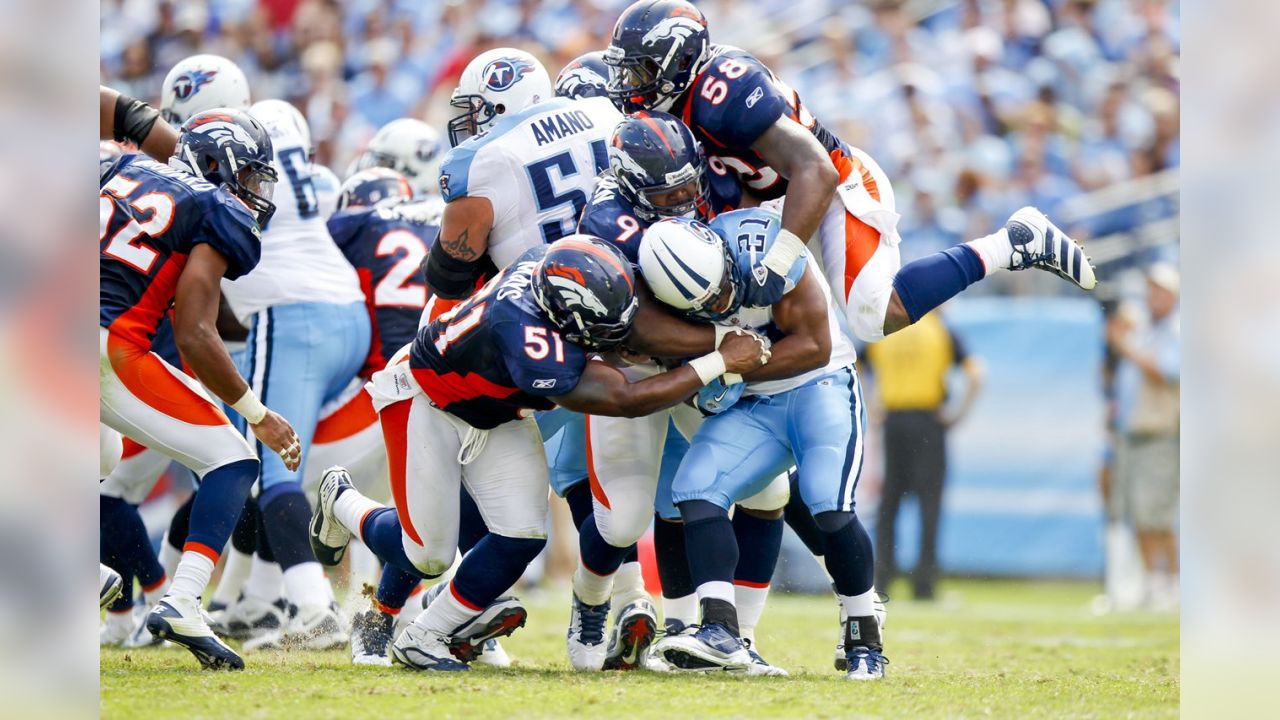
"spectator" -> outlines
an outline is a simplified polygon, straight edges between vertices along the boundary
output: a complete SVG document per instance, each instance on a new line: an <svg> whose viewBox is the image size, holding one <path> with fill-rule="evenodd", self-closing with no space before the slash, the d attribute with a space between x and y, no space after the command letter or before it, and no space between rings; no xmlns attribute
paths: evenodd
<svg viewBox="0 0 1280 720"><path fill-rule="evenodd" d="M1119 359L1115 380L1116 422L1119 439L1117 470L1111 491L1123 514L1134 527L1145 572L1145 604L1154 609L1171 609L1177 605L1179 561L1176 536L1179 496L1179 421L1180 383L1179 274L1171 265L1157 264L1148 271L1146 296L1149 322L1140 330L1125 322L1108 325L1108 344Z"/></svg>
<svg viewBox="0 0 1280 720"><path fill-rule="evenodd" d="M876 587L887 590L897 573L895 553L897 515L904 496L915 494L920 508L921 530L918 560L910 574L914 598L927 601L935 597L938 572L937 551L942 495L946 471L946 432L967 414L982 387L983 371L980 360L969 353L936 313L930 313L913 325L867 348L865 355L874 376L879 405L885 410L884 425L885 474L876 530ZM963 399L947 408L947 382L951 368L962 367L967 386Z"/></svg>

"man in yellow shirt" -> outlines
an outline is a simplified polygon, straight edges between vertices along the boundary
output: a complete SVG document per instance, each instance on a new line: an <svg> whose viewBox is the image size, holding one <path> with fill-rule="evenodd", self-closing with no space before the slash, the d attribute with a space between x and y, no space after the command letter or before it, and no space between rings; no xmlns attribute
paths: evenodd
<svg viewBox="0 0 1280 720"><path fill-rule="evenodd" d="M897 572L894 549L897 516L902 499L909 494L916 495L922 516L919 559L910 574L915 599L933 599L937 575L937 537L946 468L945 432L967 414L982 385L983 369L979 359L969 354L935 311L909 327L867 347L864 357L874 376L875 392L884 415L885 474L876 532L876 587L887 590ZM947 405L947 380L952 367L961 367L967 385L963 398L950 409Z"/></svg>

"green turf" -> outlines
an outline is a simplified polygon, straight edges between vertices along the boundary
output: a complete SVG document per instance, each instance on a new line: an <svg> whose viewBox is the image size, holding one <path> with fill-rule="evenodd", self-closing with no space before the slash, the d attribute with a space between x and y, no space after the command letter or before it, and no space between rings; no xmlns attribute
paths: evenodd
<svg viewBox="0 0 1280 720"><path fill-rule="evenodd" d="M642 673L578 675L569 671L562 642L568 610L562 590L528 598L530 623L504 644L517 662L512 670L477 669L467 674L418 673L398 668L353 668L345 652L248 654L248 670L235 674L202 672L183 649L101 652L102 718L396 718L661 717L1053 717L1173 717L1178 713L1178 627L1176 615L1119 614L1095 618L1087 609L1096 587L1079 583L947 582L940 603L924 604L898 599L890 603L885 649L891 660L885 681L849 684L830 667L835 631L833 600L818 597L774 595L758 632L760 648L769 660L791 671L791 678L753 678Z"/></svg>

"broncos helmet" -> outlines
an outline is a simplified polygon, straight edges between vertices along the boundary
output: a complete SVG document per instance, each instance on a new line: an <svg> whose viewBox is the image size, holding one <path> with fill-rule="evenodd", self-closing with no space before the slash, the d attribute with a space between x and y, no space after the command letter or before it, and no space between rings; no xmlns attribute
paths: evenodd
<svg viewBox="0 0 1280 720"><path fill-rule="evenodd" d="M638 251L640 271L656 299L694 319L718 323L740 309L745 290L739 277L736 260L726 241L713 230L699 221L685 218L668 218L655 223L645 230Z"/></svg>
<svg viewBox="0 0 1280 720"><path fill-rule="evenodd" d="M356 207L371 207L388 206L411 200L413 196L412 189L407 179L400 173L389 168L377 167L359 171L346 180L342 185L337 205L338 210Z"/></svg>
<svg viewBox="0 0 1280 720"><path fill-rule="evenodd" d="M611 68L608 93L625 112L638 109L669 111L675 102L690 85L706 59L710 43L706 19L694 5L684 0L638 0L623 11L614 29L610 45L605 51L604 60Z"/></svg>
<svg viewBox="0 0 1280 720"><path fill-rule="evenodd" d="M227 108L203 111L192 116L181 126L175 152L169 161L169 166L203 178L212 183L226 188L256 213L259 224L265 226L277 208L271 199L278 176L272 165L273 149L270 137L264 126L246 112Z"/></svg>
<svg viewBox="0 0 1280 720"><path fill-rule="evenodd" d="M548 246L545 254L534 270L531 289L535 301L568 341L591 351L604 351L620 345L630 332L638 307L634 276L629 261L614 245L594 236L577 234L559 240Z"/></svg>
<svg viewBox="0 0 1280 720"><path fill-rule="evenodd" d="M688 128L679 119L666 113L640 111L625 117L615 128L608 147L609 166L618 183L620 194L633 205L637 216L650 223L665 217L689 216L706 203L705 158L702 149Z"/></svg>
<svg viewBox="0 0 1280 720"><path fill-rule="evenodd" d="M556 96L577 99L596 97L608 97L609 67L605 64L603 51L592 51L579 56L564 67L557 76L554 86Z"/></svg>

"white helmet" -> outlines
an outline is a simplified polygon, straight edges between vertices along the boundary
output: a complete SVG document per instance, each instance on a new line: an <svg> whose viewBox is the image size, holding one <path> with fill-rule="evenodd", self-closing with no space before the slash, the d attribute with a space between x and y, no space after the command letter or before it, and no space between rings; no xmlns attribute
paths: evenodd
<svg viewBox="0 0 1280 720"><path fill-rule="evenodd" d="M677 217L664 219L650 226L643 234L638 251L640 269L648 286L659 301L696 319L715 321L721 320L735 312L742 301L735 261L724 240L707 226L696 220Z"/></svg>
<svg viewBox="0 0 1280 720"><path fill-rule="evenodd" d="M168 73L163 83L160 111L166 121L176 126L183 123L194 114L207 110L222 107L244 110L249 109L250 97L248 82L242 70L234 63L225 57L209 54L202 54L188 57L176 64Z"/></svg>
<svg viewBox="0 0 1280 720"><path fill-rule="evenodd" d="M530 53L512 48L498 48L481 53L466 66L452 95L450 104L465 111L448 122L450 144L455 147L467 138L488 130L499 115L517 113L534 104L553 97L552 82L543 65Z"/></svg>
<svg viewBox="0 0 1280 720"><path fill-rule="evenodd" d="M295 134L301 138L302 145L307 151L309 160L314 153L309 125L302 113L293 105L287 101L276 99L267 99L253 104L249 109L249 113L256 119L263 124L271 135L278 136L283 132Z"/></svg>
<svg viewBox="0 0 1280 720"><path fill-rule="evenodd" d="M420 120L411 118L399 118L381 127L370 141L364 152L357 157L352 172L377 167L386 167L397 171L408 179L416 195L424 196L438 193L439 160L443 149L440 134L428 124Z"/></svg>

